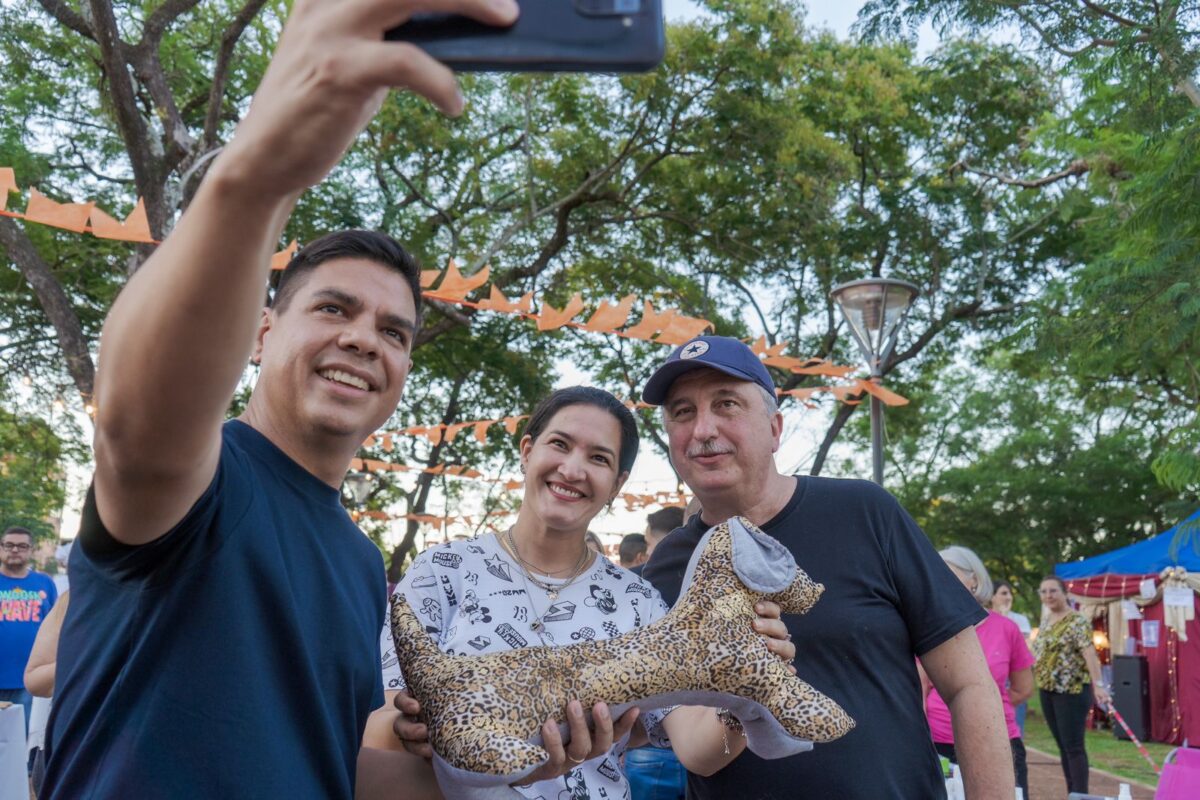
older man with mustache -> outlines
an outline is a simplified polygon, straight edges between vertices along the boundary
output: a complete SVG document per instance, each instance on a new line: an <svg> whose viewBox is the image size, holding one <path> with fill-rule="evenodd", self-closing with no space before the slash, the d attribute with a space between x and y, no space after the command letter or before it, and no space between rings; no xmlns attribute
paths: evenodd
<svg viewBox="0 0 1200 800"><path fill-rule="evenodd" d="M733 516L744 516L790 548L802 569L825 586L824 596L807 615L783 617L798 647L797 674L841 704L857 720L857 727L842 739L788 759L766 762L747 751L713 775L688 774L688 798L828 798L873 800L945 797L945 787L924 715L917 659L950 707L969 797L1008 800L1014 796L1014 778L999 697L973 627L985 617L977 602L951 574L920 529L888 493L869 482L780 474L774 461L783 426L771 377L758 357L739 340L706 335L678 347L647 383L642 398L661 407L673 464L701 504L703 510L660 542L643 572L670 604L676 601L690 555L707 528Z"/></svg>

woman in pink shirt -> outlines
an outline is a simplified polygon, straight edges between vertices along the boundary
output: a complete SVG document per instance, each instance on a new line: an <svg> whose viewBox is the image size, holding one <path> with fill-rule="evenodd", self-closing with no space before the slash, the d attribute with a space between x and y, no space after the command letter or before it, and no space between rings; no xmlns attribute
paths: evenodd
<svg viewBox="0 0 1200 800"><path fill-rule="evenodd" d="M1014 706L1023 703L1032 693L1034 685L1032 671L1034 659L1017 625L1001 614L988 609L988 616L975 627L990 670L999 690L1012 751L1016 783L1022 790L1024 797L1029 798L1025 750L1015 719ZM991 599L993 585L985 567L973 550L959 546L952 546L940 551L940 555L954 573L986 610ZM957 764L950 712L943 700L922 672L922 682L926 689L926 712L936 751Z"/></svg>

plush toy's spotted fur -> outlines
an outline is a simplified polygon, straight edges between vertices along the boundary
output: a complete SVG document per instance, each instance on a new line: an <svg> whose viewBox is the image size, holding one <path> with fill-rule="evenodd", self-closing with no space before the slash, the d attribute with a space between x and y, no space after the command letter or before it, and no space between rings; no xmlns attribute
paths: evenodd
<svg viewBox="0 0 1200 800"><path fill-rule="evenodd" d="M731 568L731 536L727 522L711 531L703 551L693 558L693 581L672 611L654 624L614 638L555 648L537 647L479 656L450 656L439 651L399 591L392 597L392 629L403 674L420 704L433 749L451 766L471 772L505 777L528 772L549 757L538 744L540 723L552 716L561 720L567 699L578 698L586 709L599 700L614 706L663 695L710 692L747 698L764 707L793 738L824 742L839 738L855 724L835 702L791 674L752 629L755 602L764 598L778 603L785 613L804 613L817 601L824 589L796 567L793 583L779 593L761 594L746 587Z"/></svg>

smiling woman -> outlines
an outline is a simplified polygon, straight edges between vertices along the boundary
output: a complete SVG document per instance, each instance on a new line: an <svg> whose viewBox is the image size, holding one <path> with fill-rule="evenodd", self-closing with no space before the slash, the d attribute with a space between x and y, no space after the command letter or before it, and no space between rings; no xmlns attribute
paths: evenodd
<svg viewBox="0 0 1200 800"><path fill-rule="evenodd" d="M519 444L521 467L526 476L524 499L515 524L504 533L451 542L424 552L413 562L398 587L443 652L475 654L607 639L649 624L667 612L655 589L588 548L585 538L590 523L619 492L638 453L638 431L632 413L612 394L588 386L557 390L541 402L533 412ZM586 796L628 797L629 789L615 746L636 721L636 710L613 722L602 703L590 709L596 727L589 732L582 706L574 700L566 707L571 739L564 746L555 723L542 728L550 761L517 790L529 797L559 797L561 792L581 792ZM385 686L389 691L404 688L389 630L385 628L381 642ZM388 742L373 742L368 731L367 746L387 746Z"/></svg>

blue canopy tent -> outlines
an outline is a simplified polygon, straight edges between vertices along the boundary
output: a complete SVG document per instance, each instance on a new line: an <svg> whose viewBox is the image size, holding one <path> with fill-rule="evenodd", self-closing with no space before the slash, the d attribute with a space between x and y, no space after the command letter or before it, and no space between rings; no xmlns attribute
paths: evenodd
<svg viewBox="0 0 1200 800"><path fill-rule="evenodd" d="M1167 567L1182 567L1189 573L1200 573L1200 513L1199 509L1184 521L1152 538L1083 560L1057 564L1054 573L1066 582L1070 594L1107 607L1101 618L1106 629L1111 620L1121 620L1119 630L1107 631L1114 644L1128 635L1136 640L1137 654L1145 657L1148 671L1151 739L1180 745L1183 741L1200 742L1200 603L1193 595L1193 608L1183 628L1178 631L1168 629L1162 597L1148 601L1140 599L1142 582L1151 578L1157 586L1162 584L1160 575ZM1140 608L1141 619L1125 620L1121 604L1125 600L1136 600ZM1143 628L1146 622L1153 622L1161 633L1152 637L1153 645L1145 646Z"/></svg>
<svg viewBox="0 0 1200 800"><path fill-rule="evenodd" d="M1055 574L1066 580L1092 577L1105 574L1136 575L1156 574L1168 566L1182 566L1190 572L1200 572L1200 552L1196 546L1200 541L1200 509L1187 519L1166 531L1146 540L1116 550L1079 561L1056 564ZM1175 541L1178 535L1181 541Z"/></svg>

